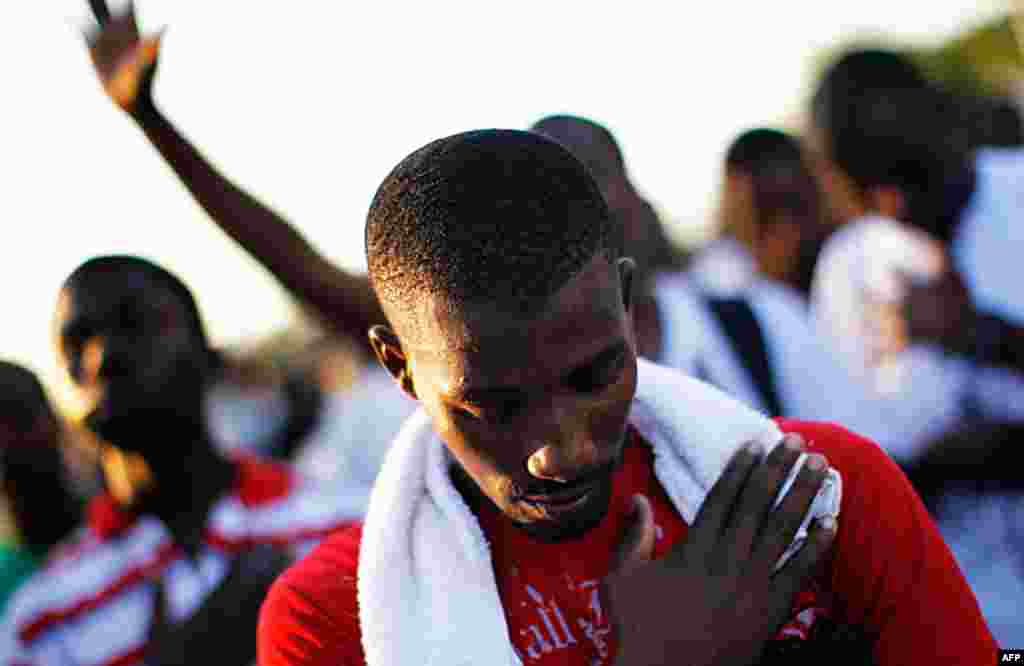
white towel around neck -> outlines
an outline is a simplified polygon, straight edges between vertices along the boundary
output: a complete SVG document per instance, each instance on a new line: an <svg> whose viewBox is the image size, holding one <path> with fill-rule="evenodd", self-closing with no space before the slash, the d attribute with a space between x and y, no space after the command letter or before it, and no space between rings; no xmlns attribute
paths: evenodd
<svg viewBox="0 0 1024 666"><path fill-rule="evenodd" d="M451 459L422 409L407 420L389 452L375 486L363 529L357 578L360 625L367 666L518 666L521 662L512 647L487 542L478 521L454 487L449 474ZM691 524L708 492L733 453L746 442L758 441L768 450L780 442L782 433L774 422L709 385L640 359L638 363L638 387L628 420L654 450L654 473L686 523ZM812 517L838 514L842 482L834 470L806 516L799 540Z"/></svg>

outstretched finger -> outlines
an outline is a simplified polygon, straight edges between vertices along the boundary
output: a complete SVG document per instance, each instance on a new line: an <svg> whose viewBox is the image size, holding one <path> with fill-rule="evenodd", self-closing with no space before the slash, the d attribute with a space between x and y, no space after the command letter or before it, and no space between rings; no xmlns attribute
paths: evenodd
<svg viewBox="0 0 1024 666"><path fill-rule="evenodd" d="M698 512L687 540L687 548L700 558L708 556L714 548L727 523L738 497L756 467L760 465L764 454L764 447L754 441L736 452L706 497ZM671 553L682 553L681 544Z"/></svg>
<svg viewBox="0 0 1024 666"><path fill-rule="evenodd" d="M816 497L822 489L828 474L828 460L819 454L813 453L806 458L788 492L779 505L761 525L755 550L755 559L770 567L786 551L812 507Z"/></svg>
<svg viewBox="0 0 1024 666"><path fill-rule="evenodd" d="M93 14L97 21L102 26L109 22L111 15L109 7L106 0L89 0L89 4Z"/></svg>
<svg viewBox="0 0 1024 666"><path fill-rule="evenodd" d="M762 523L771 510L774 502L783 488L789 475L796 474L795 466L800 457L804 447L804 440L798 434L787 434L766 458L764 463L753 472L730 518L724 534L723 545L730 561L745 561L749 556Z"/></svg>
<svg viewBox="0 0 1024 666"><path fill-rule="evenodd" d="M835 539L838 528L836 519L832 515L813 520L808 530L808 535L800 550L773 576L773 586L781 597L788 597L790 602L819 565L826 557Z"/></svg>

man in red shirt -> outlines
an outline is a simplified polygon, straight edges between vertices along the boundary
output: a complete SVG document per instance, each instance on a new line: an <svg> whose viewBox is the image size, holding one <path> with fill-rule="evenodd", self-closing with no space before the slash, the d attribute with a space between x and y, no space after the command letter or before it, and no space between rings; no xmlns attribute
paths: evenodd
<svg viewBox="0 0 1024 666"><path fill-rule="evenodd" d="M812 646L828 626L849 625L861 630L876 663L991 663L997 650L962 576L905 477L875 445L834 425L778 421L786 442L763 457L747 447L735 454L695 515L685 520L681 504L664 482L649 441L634 424L638 378L650 377L656 366L638 364L631 316L633 263L624 257L605 203L587 170L557 144L531 133L490 129L435 141L406 158L381 184L368 216L366 234L369 277L393 327L375 326L369 336L379 359L405 392L422 402L421 424L429 417L450 465L442 483L470 510L493 569L493 584L479 587L480 597L496 592L516 660L525 665L751 664L778 652L781 645ZM403 661L382 659L380 639L413 644L444 636L430 648L459 655L459 642L476 642L477 618L424 614L426 637L366 624L368 616L406 621L421 600L374 609L368 590L388 582L363 578L369 571L381 578L423 576L424 592L448 576L454 591L471 572L432 569L447 553L426 551L409 571L375 569L381 549L416 546L412 530L367 545L360 527L331 537L275 583L262 610L258 649L261 666L309 664L396 666ZM812 525L804 548L775 575L775 565L823 482L828 464L841 473L844 487L839 526L827 519ZM367 526L405 481L391 455L375 491ZM809 453L779 511L771 511L774 497L799 456ZM424 503L407 519L418 531L434 510ZM680 392L678 410L709 419ZM510 647L495 641L492 664L504 661Z"/></svg>
<svg viewBox="0 0 1024 666"><path fill-rule="evenodd" d="M212 439L205 417L204 396L220 359L209 344L193 295L179 279L156 265L136 257L106 256L91 259L75 269L61 290L54 322L59 358L87 412L86 423L101 441L103 475L108 490L91 501L86 524L74 541L55 548L47 563L16 591L0 621L0 664L7 666L81 666L206 663L246 666L255 658L255 631L260 605L268 587L292 557L304 555L325 536L362 516L363 493L348 497L342 484L330 487L303 478L284 467L248 457L226 458Z"/></svg>

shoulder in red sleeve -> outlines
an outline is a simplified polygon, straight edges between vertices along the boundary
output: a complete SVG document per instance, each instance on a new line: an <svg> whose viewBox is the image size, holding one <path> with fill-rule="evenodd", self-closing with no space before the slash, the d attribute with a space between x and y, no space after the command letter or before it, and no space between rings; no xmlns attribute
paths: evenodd
<svg viewBox="0 0 1024 666"><path fill-rule="evenodd" d="M893 666L911 663L950 664L975 664L994 663L997 647L983 619L977 603L960 570L925 507L898 466L876 444L837 425L781 419L777 421L784 432L800 434L808 443L808 449L824 454L842 476L843 486L838 532L832 554L830 579L834 610L842 621L862 627L874 644L875 662L880 666Z"/></svg>
<svg viewBox="0 0 1024 666"><path fill-rule="evenodd" d="M287 570L273 585L262 608L258 630L258 666L364 666L359 625L356 581L361 530L361 524L341 531L326 539L304 558Z"/></svg>

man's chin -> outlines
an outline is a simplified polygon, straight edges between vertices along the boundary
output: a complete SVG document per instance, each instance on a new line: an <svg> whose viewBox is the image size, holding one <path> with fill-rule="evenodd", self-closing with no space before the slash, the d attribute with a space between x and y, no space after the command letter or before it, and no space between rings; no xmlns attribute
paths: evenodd
<svg viewBox="0 0 1024 666"><path fill-rule="evenodd" d="M610 485L595 492L595 496L573 513L554 519L548 518L515 524L537 541L553 543L563 542L581 539L592 530L601 524L608 513L611 501Z"/></svg>
<svg viewBox="0 0 1024 666"><path fill-rule="evenodd" d="M94 433L103 440L116 443L126 450L135 450L142 442L133 441L140 438L145 439L152 436L155 429L164 428L175 423L175 411L166 405L153 406L140 401L134 402L103 400L85 417L85 425Z"/></svg>

